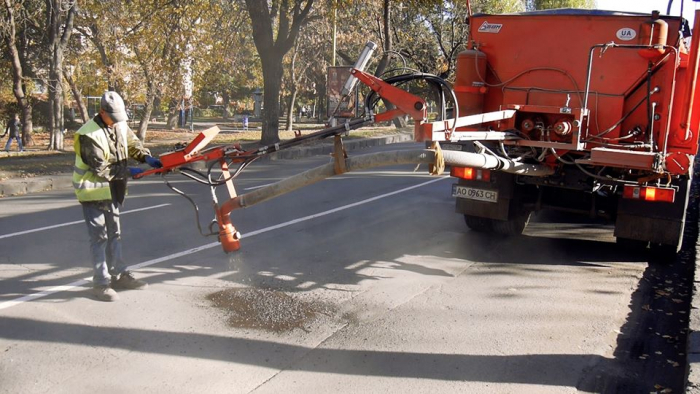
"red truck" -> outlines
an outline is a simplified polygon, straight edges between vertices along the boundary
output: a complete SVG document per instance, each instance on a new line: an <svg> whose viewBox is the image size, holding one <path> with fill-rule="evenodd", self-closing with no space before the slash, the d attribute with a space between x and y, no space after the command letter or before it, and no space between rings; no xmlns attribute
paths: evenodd
<svg viewBox="0 0 700 394"><path fill-rule="evenodd" d="M679 250L683 232L694 158L697 153L700 118L698 79L699 40L695 39L688 45L689 28L686 21L680 17L595 10L560 9L501 15L474 15L469 18L469 49L458 55L454 88L458 104L458 118L444 123L444 127L422 127L416 130L417 141L440 141L443 149L483 152L518 162L543 164L554 171L548 176L532 176L476 168L452 167L451 174L459 180L452 188L458 212L464 215L468 227L474 230L509 235L522 233L533 211L553 209L608 219L615 224L615 236L618 242L631 246ZM466 115L484 116L483 123L461 127L460 120ZM695 30L700 18L696 15Z"/></svg>

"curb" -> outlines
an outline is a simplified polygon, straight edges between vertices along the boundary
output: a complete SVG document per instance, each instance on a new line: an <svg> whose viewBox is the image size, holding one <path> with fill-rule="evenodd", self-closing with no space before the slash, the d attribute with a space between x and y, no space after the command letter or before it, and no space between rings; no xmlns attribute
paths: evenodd
<svg viewBox="0 0 700 394"><path fill-rule="evenodd" d="M0 184L0 198L5 197L29 194L53 190L60 190L72 188L72 174L68 173L35 177L29 178L14 178L3 180ZM347 151L352 151L360 149L397 143L413 141L413 135L410 133L400 133L398 134L381 137L343 141L343 145ZM269 160L285 160L296 159L320 155L325 155L330 154L333 150L333 144L324 144L322 145L303 147L298 147L274 153L269 156Z"/></svg>
<svg viewBox="0 0 700 394"><path fill-rule="evenodd" d="M0 185L0 197L4 197L18 195L22 195L46 191L64 189L72 187L72 174L56 174L56 175L32 177L33 178L16 178L4 180Z"/></svg>

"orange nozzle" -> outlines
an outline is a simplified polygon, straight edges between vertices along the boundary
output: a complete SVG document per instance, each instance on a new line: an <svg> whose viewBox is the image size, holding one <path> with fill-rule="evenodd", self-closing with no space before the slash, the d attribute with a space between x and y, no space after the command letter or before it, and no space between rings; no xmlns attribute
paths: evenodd
<svg viewBox="0 0 700 394"><path fill-rule="evenodd" d="M219 238L223 248L224 252L228 253L236 251L240 249L240 234L231 223L227 223L220 227Z"/></svg>
<svg viewBox="0 0 700 394"><path fill-rule="evenodd" d="M234 252L240 249L240 241L241 235L232 224L230 220L229 212L225 212L224 209L219 209L216 205L215 207L216 214L219 227L219 241L221 242L224 252L227 253Z"/></svg>

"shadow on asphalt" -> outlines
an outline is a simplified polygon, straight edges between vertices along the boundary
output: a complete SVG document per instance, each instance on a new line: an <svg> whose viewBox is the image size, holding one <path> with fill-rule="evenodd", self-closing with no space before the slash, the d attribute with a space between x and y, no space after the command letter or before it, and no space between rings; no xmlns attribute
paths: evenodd
<svg viewBox="0 0 700 394"><path fill-rule="evenodd" d="M580 365L605 364L612 362L600 356L580 354L519 355L507 356L436 354L405 352L348 350L313 348L267 341L203 334L134 329L95 327L77 324L45 322L30 319L2 317L0 321L0 337L15 341L35 341L122 349L138 353L148 353L214 360L261 366L277 369L288 369L290 361L309 355L303 362L295 364L294 369L343 375L370 376L387 376L401 378L515 383L575 387L579 379ZM240 351L243 349L257 349L254 351Z"/></svg>
<svg viewBox="0 0 700 394"><path fill-rule="evenodd" d="M640 393L663 392L675 393L684 392L687 364L686 347L690 314L690 304L693 288L693 272L695 261L694 241L692 251L684 249L673 262L652 260L645 270L637 288L632 295L627 318L618 335L613 360L598 364L586 374L587 378L578 388L585 391L600 393Z"/></svg>
<svg viewBox="0 0 700 394"><path fill-rule="evenodd" d="M613 361L596 365L588 375L589 379L577 388L598 393L648 393L652 392L673 393L685 392L687 367L687 346L696 257L700 196L700 161L696 158L694 179L691 186L683 243L681 250L674 260L652 255L629 305L630 311L618 337Z"/></svg>
<svg viewBox="0 0 700 394"><path fill-rule="evenodd" d="M526 236L504 240L470 232L465 235L469 241L450 254L434 254L439 258L456 258L489 264L489 270L469 275L515 275L541 272L541 266L563 265L582 267L606 267L611 261L648 264L630 302L628 315L618 337L613 359L591 354L553 354L498 356L411 353L404 352L322 349L224 336L118 328L104 328L19 318L0 317L0 337L12 340L49 342L112 347L131 351L226 361L284 369L288 367L290 359L299 359L301 355L310 354L309 359L295 365L297 369L341 374L435 379L457 381L502 382L574 387L584 391L610 393L646 393L667 389L680 393L684 389L686 365L685 350L692 286L698 213L698 188L696 184L691 191L693 209L689 210L683 249L674 262L660 261L644 252L630 253L611 242L536 236ZM354 243L330 255L318 253L317 270L299 275L303 265L266 263L254 267L253 271L239 270L224 279L239 283L290 291L300 291L296 286L303 281L315 281L320 288L328 284L356 284L365 279L382 279L345 269L349 262L367 261L367 265L379 261L390 261L393 269L433 276L452 276L442 269L401 262L393 250L365 261L366 254L355 246L372 242L375 235L359 233L345 234L341 230L332 237L353 237ZM204 276L225 266L184 269L177 272L161 273L148 278L151 283L175 280L181 277ZM385 235L382 241L389 244L407 236L404 232ZM604 232L609 227L596 223L586 223L587 230ZM417 243L401 253L421 255L421 244ZM72 299L76 293L51 294L48 299ZM299 276L297 281L281 281L274 276ZM591 366L584 380L580 381L581 366ZM287 250L270 254L270 262L276 257L283 259ZM272 272L269 276L256 275L261 270ZM260 349L254 352L240 349ZM322 251L324 245L315 245ZM315 239L311 232L307 238Z"/></svg>

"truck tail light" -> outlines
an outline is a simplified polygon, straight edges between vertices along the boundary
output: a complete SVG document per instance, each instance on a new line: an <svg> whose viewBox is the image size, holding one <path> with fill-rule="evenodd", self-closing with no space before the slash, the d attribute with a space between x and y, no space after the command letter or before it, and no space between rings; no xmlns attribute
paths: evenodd
<svg viewBox="0 0 700 394"><path fill-rule="evenodd" d="M623 198L640 200L654 202L668 202L673 203L675 200L675 189L671 188L645 187L639 186L624 185Z"/></svg>
<svg viewBox="0 0 700 394"><path fill-rule="evenodd" d="M467 180L490 181L490 170L472 168L468 167L452 167L450 173L451 176Z"/></svg>

